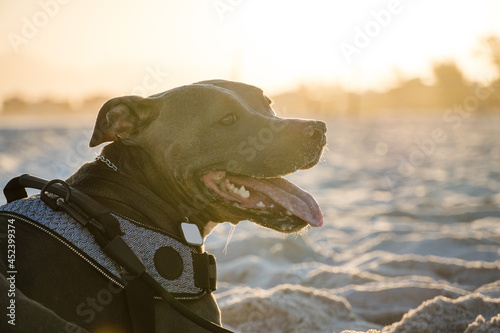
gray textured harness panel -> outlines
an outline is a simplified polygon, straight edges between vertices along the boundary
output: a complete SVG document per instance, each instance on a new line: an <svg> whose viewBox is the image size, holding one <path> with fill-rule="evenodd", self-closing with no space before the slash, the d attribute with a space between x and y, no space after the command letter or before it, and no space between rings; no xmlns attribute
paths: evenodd
<svg viewBox="0 0 500 333"><path fill-rule="evenodd" d="M203 290L195 286L193 259L192 254L195 250L173 238L150 229L138 226L124 218L114 215L119 221L121 230L126 234L122 237L129 247L142 259L148 273L169 292L179 294L201 294ZM92 258L116 277L120 276L120 268L101 249L90 232L67 214L53 210L42 201L38 195L25 199L18 200L0 207L0 210L20 214L50 229L61 236ZM154 265L154 256L157 249L168 246L178 252L183 262L183 270L179 277L174 280L168 280L161 276Z"/></svg>

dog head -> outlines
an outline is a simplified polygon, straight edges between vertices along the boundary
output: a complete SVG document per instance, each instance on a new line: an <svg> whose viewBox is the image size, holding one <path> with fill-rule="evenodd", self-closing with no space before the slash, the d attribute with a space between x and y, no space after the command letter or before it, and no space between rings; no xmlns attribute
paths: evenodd
<svg viewBox="0 0 500 333"><path fill-rule="evenodd" d="M99 113L90 146L94 147L104 142L121 140L124 144L140 147L149 154L161 176L172 188L171 195L179 197L179 210L191 220L238 223L243 220L250 220L260 225L285 233L296 232L309 225L320 226L324 223L320 208L312 196L282 177L297 170L310 168L318 162L326 142L326 125L320 121L296 119L286 119L278 117L270 106L271 102L259 88L241 83L221 80L211 80L180 87L146 98L131 96L115 98L105 103Z"/></svg>

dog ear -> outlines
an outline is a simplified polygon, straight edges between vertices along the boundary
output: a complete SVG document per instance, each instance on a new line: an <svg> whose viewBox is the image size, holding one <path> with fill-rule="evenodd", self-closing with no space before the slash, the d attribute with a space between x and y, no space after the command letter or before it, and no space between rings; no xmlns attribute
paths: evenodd
<svg viewBox="0 0 500 333"><path fill-rule="evenodd" d="M104 142L115 141L128 138L142 128L148 124L157 117L158 113L153 104L152 100L138 96L125 96L111 99L102 106L97 117L93 133L89 146L95 147Z"/></svg>

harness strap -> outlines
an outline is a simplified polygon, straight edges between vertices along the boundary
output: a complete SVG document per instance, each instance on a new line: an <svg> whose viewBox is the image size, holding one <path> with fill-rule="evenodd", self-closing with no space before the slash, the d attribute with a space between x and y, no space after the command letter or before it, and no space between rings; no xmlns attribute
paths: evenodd
<svg viewBox="0 0 500 333"><path fill-rule="evenodd" d="M62 180L54 180L50 181L26 174L10 179L3 191L8 203L27 197L28 195L25 188L33 188L42 190L41 196L43 201L56 211L62 208L69 214L74 217L72 213L77 213L86 217L91 218L87 221L77 220L86 226L86 222L97 222L105 228L101 230L109 240L113 239L117 235L124 235L121 231L119 223L111 214L110 210L99 204L85 194L74 189L67 191L71 188ZM45 192L49 192L66 199L58 202L47 195ZM69 208L63 207L64 204L69 205Z"/></svg>
<svg viewBox="0 0 500 333"><path fill-rule="evenodd" d="M61 180L54 180L48 181L28 175L22 175L11 180L4 189L4 193L9 203L13 201L27 197L26 187L41 188L41 199L54 210L62 210L91 231L99 245L106 254L127 270L128 274L121 276L125 283L124 289L129 313L134 333L150 333L155 331L154 302L153 292L139 276L143 274L146 269L143 263L128 246L120 236L125 234L121 231L119 222L112 216L110 211L101 206L74 189L70 188L68 184ZM80 206L95 206L87 215L87 210L83 210ZM49 197L46 192L51 192L61 196L58 198ZM78 205L70 202L78 197Z"/></svg>
<svg viewBox="0 0 500 333"><path fill-rule="evenodd" d="M205 253L201 254L193 254L194 276L195 283L196 287L203 289L216 290L217 273L216 266L216 261L215 256Z"/></svg>
<svg viewBox="0 0 500 333"><path fill-rule="evenodd" d="M22 186L20 185L20 181L21 177L25 176L24 174L23 176L19 176L14 178L10 180L4 188L3 191L8 203L24 198L26 198L28 195L24 187L28 187L30 185Z"/></svg>
<svg viewBox="0 0 500 333"><path fill-rule="evenodd" d="M155 321L154 298L153 291L144 281L144 280L132 275L122 275L123 280L126 282L125 293L126 293L127 305L132 324L133 330L134 333L148 333L155 332Z"/></svg>
<svg viewBox="0 0 500 333"><path fill-rule="evenodd" d="M97 242L106 254L127 270L130 275L121 276L125 279L133 277L125 286L129 312L135 333L149 333L155 331L154 304L153 290L177 312L188 319L211 332L230 333L233 332L201 317L188 309L178 301L147 273L143 263L123 240L119 222L112 216L110 211L86 195L68 186L64 181L58 180L49 181L26 174L10 180L4 189L4 193L9 203L13 201L27 197L26 187L41 189L41 196L43 201L56 210L62 209L91 231ZM192 256L195 268L195 283L197 287L214 290L216 278L215 271L215 257L206 253ZM45 195L46 190L60 197L58 199Z"/></svg>

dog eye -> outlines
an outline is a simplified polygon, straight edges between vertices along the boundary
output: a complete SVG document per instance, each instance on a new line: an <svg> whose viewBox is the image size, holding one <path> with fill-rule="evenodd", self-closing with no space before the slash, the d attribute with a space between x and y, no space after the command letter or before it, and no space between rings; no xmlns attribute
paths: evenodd
<svg viewBox="0 0 500 333"><path fill-rule="evenodd" d="M233 114L228 114L219 121L220 124L225 125L231 125L235 123L237 119L237 117Z"/></svg>

